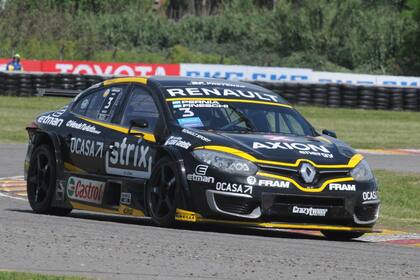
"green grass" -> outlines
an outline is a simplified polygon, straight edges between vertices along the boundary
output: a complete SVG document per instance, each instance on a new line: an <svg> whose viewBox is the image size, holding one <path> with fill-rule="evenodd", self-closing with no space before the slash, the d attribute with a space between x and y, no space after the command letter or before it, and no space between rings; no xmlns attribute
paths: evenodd
<svg viewBox="0 0 420 280"><path fill-rule="evenodd" d="M378 180L379 188L379 193L381 201L381 209L380 213L379 226L383 227L399 229L411 229L416 231L420 231L420 174L391 172L390 171L376 170L374 173Z"/></svg>
<svg viewBox="0 0 420 280"><path fill-rule="evenodd" d="M0 143L12 143L25 142L27 139L27 135L25 129L26 126L33 121L36 116L43 112L57 109L63 106L71 100L67 98L36 97L10 97L0 96Z"/></svg>
<svg viewBox="0 0 420 280"><path fill-rule="evenodd" d="M321 130L325 128L336 132L339 138L346 142L355 148L420 148L420 112L406 112L384 111L353 109L338 109L304 106L297 106L297 108L317 129ZM43 112L58 109L70 101L70 99L66 98L34 97L10 97L0 96L0 143L13 143L26 141L26 133L24 128L28 124L39 114Z"/></svg>
<svg viewBox="0 0 420 280"><path fill-rule="evenodd" d="M74 276L49 276L45 275L28 273L14 272L0 272L0 280L87 280L87 278L76 277Z"/></svg>
<svg viewBox="0 0 420 280"><path fill-rule="evenodd" d="M420 148L420 112L405 112L377 110L347 109L342 108L338 109L303 106L297 106L297 108L318 130L327 129L335 131L339 138L355 148Z"/></svg>

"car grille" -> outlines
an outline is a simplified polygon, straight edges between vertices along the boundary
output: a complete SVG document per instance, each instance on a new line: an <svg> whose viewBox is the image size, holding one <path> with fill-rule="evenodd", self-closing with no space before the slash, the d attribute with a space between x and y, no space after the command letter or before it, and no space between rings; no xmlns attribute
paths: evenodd
<svg viewBox="0 0 420 280"><path fill-rule="evenodd" d="M342 169L338 170L334 169L328 170L329 169L318 170L318 173L313 183L309 184L305 183L299 174L298 169L281 167L268 165L264 165L260 164L259 166L261 171L276 175L288 177L294 180L302 186L308 188L315 188L319 187L326 181L331 179L342 178L348 176L349 169Z"/></svg>
<svg viewBox="0 0 420 280"><path fill-rule="evenodd" d="M214 198L218 208L226 212L244 215L247 215L251 213L258 205L259 204L255 201L250 200L252 199L241 197L229 196L218 194L214 194Z"/></svg>
<svg viewBox="0 0 420 280"><path fill-rule="evenodd" d="M275 194L277 195L268 194L271 201L273 205L278 204L282 204L297 205L304 206L325 207L344 207L344 198L332 197L321 197L301 195Z"/></svg>

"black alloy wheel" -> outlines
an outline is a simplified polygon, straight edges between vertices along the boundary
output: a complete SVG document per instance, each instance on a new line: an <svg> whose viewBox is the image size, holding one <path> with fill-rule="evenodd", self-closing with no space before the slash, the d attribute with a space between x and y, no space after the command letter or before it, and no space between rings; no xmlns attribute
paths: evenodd
<svg viewBox="0 0 420 280"><path fill-rule="evenodd" d="M164 227L172 226L175 222L175 214L177 203L177 194L179 189L179 185L177 177L177 170L174 163L168 157L164 157L157 163L153 171L147 187L147 205L149 214L155 224L159 226L166 226Z"/></svg>
<svg viewBox="0 0 420 280"><path fill-rule="evenodd" d="M27 194L30 205L34 212L42 214L66 215L71 212L72 209L51 207L51 202L55 191L56 175L56 168L54 152L48 145L40 145L35 148L30 160L30 166L28 171L27 186Z"/></svg>

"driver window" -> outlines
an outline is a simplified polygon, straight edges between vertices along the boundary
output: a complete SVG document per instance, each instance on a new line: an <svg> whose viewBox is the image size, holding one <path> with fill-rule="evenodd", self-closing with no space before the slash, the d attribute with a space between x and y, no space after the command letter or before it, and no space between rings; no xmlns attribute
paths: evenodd
<svg viewBox="0 0 420 280"><path fill-rule="evenodd" d="M146 120L148 123L148 127L142 130L153 132L155 128L157 121L159 117L159 113L155 103L151 95L144 89L140 87L135 86L128 100L123 116L122 121L122 126L129 127L131 120L138 119Z"/></svg>

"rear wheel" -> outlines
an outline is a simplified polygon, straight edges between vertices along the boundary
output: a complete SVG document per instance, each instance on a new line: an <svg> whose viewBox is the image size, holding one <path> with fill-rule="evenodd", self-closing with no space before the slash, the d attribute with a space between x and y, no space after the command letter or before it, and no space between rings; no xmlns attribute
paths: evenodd
<svg viewBox="0 0 420 280"><path fill-rule="evenodd" d="M362 232L343 231L321 231L321 232L327 239L334 240L348 240L358 238L364 235L364 233Z"/></svg>
<svg viewBox="0 0 420 280"><path fill-rule="evenodd" d="M177 176L177 170L173 161L169 157L164 157L157 163L153 171L147 187L147 205L149 214L153 221L156 225L168 227L174 225L177 200L177 195L179 188L179 184Z"/></svg>
<svg viewBox="0 0 420 280"><path fill-rule="evenodd" d="M41 145L36 147L30 159L30 166L28 171L27 186L27 194L30 205L34 212L43 214L66 215L70 213L71 209L51 207L51 202L55 191L56 175L55 155L52 149L47 145Z"/></svg>

